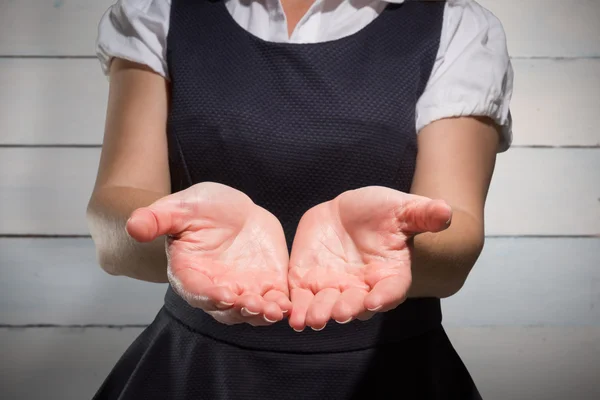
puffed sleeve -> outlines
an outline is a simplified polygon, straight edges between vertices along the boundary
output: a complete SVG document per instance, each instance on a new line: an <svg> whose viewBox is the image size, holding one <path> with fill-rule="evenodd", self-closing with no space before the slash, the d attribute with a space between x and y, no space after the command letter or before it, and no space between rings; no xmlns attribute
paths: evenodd
<svg viewBox="0 0 600 400"><path fill-rule="evenodd" d="M512 143L512 121L509 108L513 87L513 71L507 48L505 32L501 23L492 13L474 1L468 0L449 0L446 5L446 10L438 55L431 75L425 90L417 103L416 118L417 132L430 123L441 118L467 116L486 116L494 120L502 128L502 139L498 152L506 151Z"/></svg>
<svg viewBox="0 0 600 400"><path fill-rule="evenodd" d="M166 40L169 27L170 6L170 0L119 0L110 7L102 17L98 27L98 34L96 44L96 54L101 64L102 70L107 76L112 59L116 57L125 59L145 65L164 77L168 79L168 73L166 59Z"/></svg>

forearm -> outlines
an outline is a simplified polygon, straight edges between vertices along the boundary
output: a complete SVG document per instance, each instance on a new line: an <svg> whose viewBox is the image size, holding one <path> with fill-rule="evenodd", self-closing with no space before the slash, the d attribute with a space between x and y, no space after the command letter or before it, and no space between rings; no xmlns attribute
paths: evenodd
<svg viewBox="0 0 600 400"><path fill-rule="evenodd" d="M96 190L89 203L87 210L88 224L92 238L95 244L98 262L103 269L110 274L125 276L140 280L161 283L167 282L167 261L165 249L164 235L149 243L139 243L128 235L125 228L127 220L135 209L148 206L165 195L140 189L125 187L113 187Z"/></svg>
<svg viewBox="0 0 600 400"><path fill-rule="evenodd" d="M463 285L468 275L478 258L483 248L484 242L484 232L482 222L473 216L460 210L454 209L451 226L442 232L434 233L425 233L417 235L413 241L412 284L408 297L429 297L446 298L456 293Z"/></svg>

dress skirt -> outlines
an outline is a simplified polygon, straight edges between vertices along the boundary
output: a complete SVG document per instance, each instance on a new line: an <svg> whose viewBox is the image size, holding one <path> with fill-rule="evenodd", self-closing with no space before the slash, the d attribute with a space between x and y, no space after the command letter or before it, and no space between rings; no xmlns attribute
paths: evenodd
<svg viewBox="0 0 600 400"><path fill-rule="evenodd" d="M320 352L274 351L260 350L227 343L199 332L173 315L167 308L163 307L154 320L140 335L123 355L95 395L94 400L325 400L375 399L431 400L472 400L481 398L465 366L455 351L441 325L422 334L397 342L359 350L324 353Z"/></svg>

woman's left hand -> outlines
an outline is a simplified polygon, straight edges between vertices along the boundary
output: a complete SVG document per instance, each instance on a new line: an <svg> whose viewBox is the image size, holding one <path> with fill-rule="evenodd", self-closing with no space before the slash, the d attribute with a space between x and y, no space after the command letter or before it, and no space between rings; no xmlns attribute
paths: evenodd
<svg viewBox="0 0 600 400"><path fill-rule="evenodd" d="M411 284L411 251L409 240L417 233L442 231L449 226L452 212L450 207L443 201L405 193L385 187L370 186L345 192L332 200L315 206L305 213L298 226L291 253L288 277L292 304L292 312L289 318L289 326L299 331L308 326L316 330L322 329L331 318L339 323L346 323L354 319L368 319L376 312L384 312L395 308L405 300Z"/></svg>

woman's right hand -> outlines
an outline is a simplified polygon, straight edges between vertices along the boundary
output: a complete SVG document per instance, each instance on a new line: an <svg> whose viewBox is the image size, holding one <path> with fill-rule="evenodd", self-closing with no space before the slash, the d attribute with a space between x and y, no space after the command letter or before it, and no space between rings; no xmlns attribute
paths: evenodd
<svg viewBox="0 0 600 400"><path fill-rule="evenodd" d="M291 303L289 299L287 274L289 257L283 230L279 221L273 214L255 204L247 195L229 186L211 182L203 182L162 198L147 207L139 208L132 213L126 227L130 236L140 242L148 242L166 234L166 248L168 260L168 276L173 289L192 306L202 309L218 321L226 324L249 323L253 325L267 325L282 320L285 314L291 310Z"/></svg>

